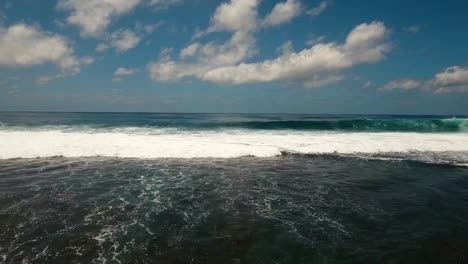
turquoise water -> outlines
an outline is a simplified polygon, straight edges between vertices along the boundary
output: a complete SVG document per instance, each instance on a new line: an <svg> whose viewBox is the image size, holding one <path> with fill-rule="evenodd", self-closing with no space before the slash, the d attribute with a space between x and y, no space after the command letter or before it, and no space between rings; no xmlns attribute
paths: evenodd
<svg viewBox="0 0 468 264"><path fill-rule="evenodd" d="M141 113L6 113L0 113L0 124L5 127L12 126L38 127L43 126L86 126L98 128L133 127L172 128L191 130L240 129L263 130L274 130L287 129L294 130L339 131L388 131L393 132L397 131L408 132L468 132L468 116L423 116L347 115L285 115L263 114L163 114Z"/></svg>

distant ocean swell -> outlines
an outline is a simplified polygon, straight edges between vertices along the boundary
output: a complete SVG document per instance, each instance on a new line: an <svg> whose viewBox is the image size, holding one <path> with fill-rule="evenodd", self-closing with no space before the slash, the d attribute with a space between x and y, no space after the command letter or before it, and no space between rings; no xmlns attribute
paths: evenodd
<svg viewBox="0 0 468 264"><path fill-rule="evenodd" d="M261 121L243 122L219 124L217 125L220 126L237 128L258 129L268 130L275 129L313 130L362 131L390 131L413 132L451 132L468 131L468 119L433 119L429 120L409 119L353 119L351 120L317 120L283 121Z"/></svg>
<svg viewBox="0 0 468 264"><path fill-rule="evenodd" d="M169 119L148 120L142 119L137 120L123 121L118 120L112 123L94 123L92 119L88 122L67 124L66 122L58 124L48 120L49 124L34 124L30 125L24 124L20 127L16 124L0 123L0 129L40 128L49 127L65 127L78 128L80 127L101 129L106 128L117 128L140 127L168 129L175 128L181 130L203 130L208 131L213 130L236 129L265 130L285 130L316 131L339 131L362 132L468 132L468 119L464 118L440 119L389 119L347 119L335 120L331 119L303 120L274 120L270 119L266 120L245 121L189 120L184 119L180 120L167 118Z"/></svg>

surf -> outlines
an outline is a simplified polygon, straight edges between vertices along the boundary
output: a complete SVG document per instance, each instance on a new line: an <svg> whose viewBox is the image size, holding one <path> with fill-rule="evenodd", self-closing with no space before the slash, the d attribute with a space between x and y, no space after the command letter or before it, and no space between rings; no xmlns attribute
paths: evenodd
<svg viewBox="0 0 468 264"><path fill-rule="evenodd" d="M50 157L56 156L71 157L90 157L97 156L131 158L231 158L246 156L263 157L279 156L283 153L312 154L324 154L335 153L342 154L365 153L369 154L388 153L431 152L468 152L468 133L421 133L399 132L358 132L294 131L283 130L279 131L236 129L217 131L186 131L142 128L74 130L65 130L48 128L40 130L0 130L0 159Z"/></svg>
<svg viewBox="0 0 468 264"><path fill-rule="evenodd" d="M468 131L468 119L351 119L347 120L302 120L270 121L260 121L238 122L215 124L214 126L222 127L251 129L272 130L290 129L295 130L304 130L349 131L392 132L457 132Z"/></svg>

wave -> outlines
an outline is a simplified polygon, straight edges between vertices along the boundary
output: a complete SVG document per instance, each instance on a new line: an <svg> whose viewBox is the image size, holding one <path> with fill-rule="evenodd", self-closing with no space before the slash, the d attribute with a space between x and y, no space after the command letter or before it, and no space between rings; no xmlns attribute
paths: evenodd
<svg viewBox="0 0 468 264"><path fill-rule="evenodd" d="M164 119L159 116L154 120L148 119L114 120L90 119L74 121L64 121L61 119L44 122L27 122L23 124L19 123L0 123L0 128L4 130L34 129L38 130L45 129L52 129L56 127L73 130L81 128L86 129L129 129L127 128L167 129L193 131L205 131L233 129L264 130L288 130L311 131L336 131L359 132L426 132L430 133L439 132L468 132L468 119L464 118L454 118L450 119L436 118L373 118L367 119L363 118L359 119L293 119L283 120L281 116L276 120L271 118L264 120L258 118L249 120L249 118L233 120L229 118L202 118L198 119L180 118Z"/></svg>
<svg viewBox="0 0 468 264"><path fill-rule="evenodd" d="M273 130L290 129L299 130L324 130L328 131L332 130L343 131L371 131L375 132L379 131L398 132L453 132L468 131L468 119L353 119L349 120L308 120L268 121L258 121L216 124L221 127L254 129Z"/></svg>
<svg viewBox="0 0 468 264"><path fill-rule="evenodd" d="M98 156L132 158L229 158L246 156L265 157L274 157L285 153L306 154L368 154L430 152L438 153L455 152L468 152L468 133L422 133L390 132L368 133L358 132L330 132L298 131L294 132L282 131L258 131L254 132L247 130L217 131L190 133L165 133L165 130L157 130L152 132L118 131L66 132L59 130L30 131L20 130L0 130L0 159L48 157L58 156L71 157L87 157ZM466 154L459 162L468 164L468 158Z"/></svg>

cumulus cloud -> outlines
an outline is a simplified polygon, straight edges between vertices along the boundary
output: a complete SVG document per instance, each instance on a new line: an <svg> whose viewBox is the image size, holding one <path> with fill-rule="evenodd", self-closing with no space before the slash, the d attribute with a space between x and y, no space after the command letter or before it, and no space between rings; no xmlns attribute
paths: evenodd
<svg viewBox="0 0 468 264"><path fill-rule="evenodd" d="M299 0L288 0L276 4L270 13L268 14L262 19L258 17L258 7L261 1L259 0L231 0L218 6L214 14L211 19L211 25L204 31L197 30L193 38L197 39L214 32L226 31L229 32L236 32L253 33L265 27L271 27L286 23L303 13L303 7Z"/></svg>
<svg viewBox="0 0 468 264"><path fill-rule="evenodd" d="M95 50L98 52L103 52L111 48L115 49L117 52L122 53L127 51L136 47L141 43L143 39L151 34L159 27L163 24L163 22L159 22L155 24L144 24L138 21L133 29L120 29L110 34L105 34L102 42L97 45Z"/></svg>
<svg viewBox="0 0 468 264"><path fill-rule="evenodd" d="M62 79L78 74L80 71L80 69L76 68L71 71L64 71L62 70L61 72L49 75L44 75L40 76L36 79L36 83L40 85L43 85L53 81ZM94 63L95 61L94 57L86 56L79 59L79 64L82 65L89 65Z"/></svg>
<svg viewBox="0 0 468 264"><path fill-rule="evenodd" d="M285 56L292 54L294 51L293 45L292 41L288 41L286 42L278 48L277 47L277 52Z"/></svg>
<svg viewBox="0 0 468 264"><path fill-rule="evenodd" d="M221 31L225 31L236 32L240 31L245 32L249 32L255 30L257 26L258 13L257 8L260 0L231 0L230 2L224 3L219 6L216 10L211 20L212 25L208 30L208 32Z"/></svg>
<svg viewBox="0 0 468 264"><path fill-rule="evenodd" d="M177 81L185 77L192 76L200 78L204 72L216 67L236 64L255 55L257 51L255 38L253 37L253 33L256 29L258 21L257 14L258 0L232 0L217 7L211 19L209 28L205 31L200 33L198 37L217 31L224 31L231 32L232 36L224 43L220 44L212 41L204 44L197 42L191 44L181 50L179 56L183 60L188 58L191 62L181 61L173 61L168 53L160 57L160 61L149 63L147 67L151 77L154 81L169 82Z"/></svg>
<svg viewBox="0 0 468 264"><path fill-rule="evenodd" d="M109 49L110 48L109 45L108 45L104 43L100 43L96 46L95 50L98 52L103 52Z"/></svg>
<svg viewBox="0 0 468 264"><path fill-rule="evenodd" d="M189 58L192 62L178 61L174 61L168 53L163 50L162 54L159 61L148 64L148 69L151 79L162 82L171 82L178 81L185 77L193 76L199 78L206 72L213 68L228 65L234 65L254 55L256 51L255 40L251 35L241 32L237 32L225 44L218 44L211 42L206 44L194 43L183 49L180 53L180 57L185 59Z"/></svg>
<svg viewBox="0 0 468 264"><path fill-rule="evenodd" d="M118 82L122 81L125 76L129 76L134 74L138 72L139 70L136 68L128 68L120 67L115 70L113 79L111 80L114 82Z"/></svg>
<svg viewBox="0 0 468 264"><path fill-rule="evenodd" d="M446 69L443 72L437 73L431 83L434 88L436 93L440 93L463 92L468 92L468 68L464 67L454 66Z"/></svg>
<svg viewBox="0 0 468 264"><path fill-rule="evenodd" d="M59 35L44 31L38 27L29 25L23 23L19 23L8 27L4 27L0 25L0 66L13 67L28 67L45 64L55 64L60 71L54 74L41 76L37 78L37 84L45 84L51 81L79 74L83 65L88 65L94 63L94 58L87 56L79 58L74 55L74 50L65 38Z"/></svg>
<svg viewBox="0 0 468 264"><path fill-rule="evenodd" d="M432 91L436 93L464 93L468 92L468 68L464 67L457 66L453 66L445 69L441 72L435 74L434 78L427 80L423 80L407 79L392 81L378 89L382 91L395 90L416 90L414 89Z"/></svg>
<svg viewBox="0 0 468 264"><path fill-rule="evenodd" d="M89 65L94 63L95 61L95 59L94 58L89 56L84 56L86 57L82 57L80 60L81 64L85 65Z"/></svg>
<svg viewBox="0 0 468 264"><path fill-rule="evenodd" d="M341 70L359 64L373 63L383 59L390 50L390 46L387 41L388 31L382 22L374 22L369 24L362 24L354 28L349 34L344 44L340 45L333 43L321 43L299 52L283 55L273 60L267 60L262 62L249 64L243 63L238 65L215 68L205 73L202 77L202 79L218 83L242 84L260 82L285 81L292 81L303 80L306 82L312 76L323 73L327 73Z"/></svg>
<svg viewBox="0 0 468 264"><path fill-rule="evenodd" d="M243 63L258 53L255 35L261 28L285 23L302 13L302 5L296 0L287 0L276 5L264 19L259 19L257 10L260 0L231 0L218 6L210 20L210 25L206 30L198 32L193 38L197 39L213 32L229 32L233 35L224 43L220 44L212 41L207 43L195 42L182 49L179 53L179 60L174 60L170 55L160 56L159 61L148 63L147 68L152 80L160 82L175 82L187 77L193 77L204 80L221 83L241 83L271 81L302 81L304 86L311 87L328 84L342 80L342 76L334 72L340 69L348 67L354 64L366 63L381 60L390 48L383 40L388 33L382 23L375 23L368 25L363 25L364 29L357 27L350 35L345 45L338 45L334 43L320 44L311 51L312 62L317 68L312 67L313 75L323 71L327 71L327 75L311 77L308 66L309 58L305 58L305 63L300 62L302 56L309 56L307 51L295 53L291 42L287 42L280 50L282 54L278 59L254 64L247 64ZM250 70L245 78L239 76ZM335 66L326 67L334 62ZM335 62L327 61L334 58ZM325 69L319 69L325 64Z"/></svg>
<svg viewBox="0 0 468 264"><path fill-rule="evenodd" d="M136 22L133 29L121 29L117 30L112 33L108 34L103 34L102 42L97 45L95 49L98 52L103 52L113 47L117 52L122 53L134 48L138 46L144 38L148 36L154 32L158 28L164 23L160 22L153 24L144 24L140 22Z"/></svg>
<svg viewBox="0 0 468 264"><path fill-rule="evenodd" d="M64 37L44 31L35 26L27 25L23 23L18 23L7 28L0 25L0 65L4 66L25 67L49 63L54 64L63 71L72 72L79 72L80 60L75 57L73 49Z"/></svg>
<svg viewBox="0 0 468 264"><path fill-rule="evenodd" d="M307 14L313 16L317 16L319 15L326 10L328 6L328 2L326 1L321 1L319 5L318 6L307 11Z"/></svg>
<svg viewBox="0 0 468 264"><path fill-rule="evenodd" d="M132 75L138 72L138 69L134 68L129 68L119 67L114 73L115 76L125 76Z"/></svg>
<svg viewBox="0 0 468 264"><path fill-rule="evenodd" d="M112 20L114 18L129 12L133 10L140 2L140 0L104 0L58 0L57 8L61 10L70 11L70 15L66 19L67 23L74 25L79 27L81 35L87 37L97 37L108 27Z"/></svg>
<svg viewBox="0 0 468 264"><path fill-rule="evenodd" d="M196 54L200 47L202 47L203 46L198 43L194 43L182 49L180 53L180 56L182 59L192 57Z"/></svg>
<svg viewBox="0 0 468 264"><path fill-rule="evenodd" d="M166 22L163 21L158 21L157 23L149 24L145 24L140 22L136 22L135 25L135 30L136 32L140 32L142 34L151 34L159 28Z"/></svg>
<svg viewBox="0 0 468 264"><path fill-rule="evenodd" d="M140 37L136 35L133 31L127 29L125 30L120 30L115 32L111 35L110 46L115 47L116 51L121 53L133 48L134 48L140 43L141 39Z"/></svg>
<svg viewBox="0 0 468 264"><path fill-rule="evenodd" d="M286 0L288 1L276 4L271 13L266 16L263 21L263 25L268 26L275 26L281 24L286 23L290 21L294 18L300 15L302 11L302 7L301 3L297 0Z"/></svg>

